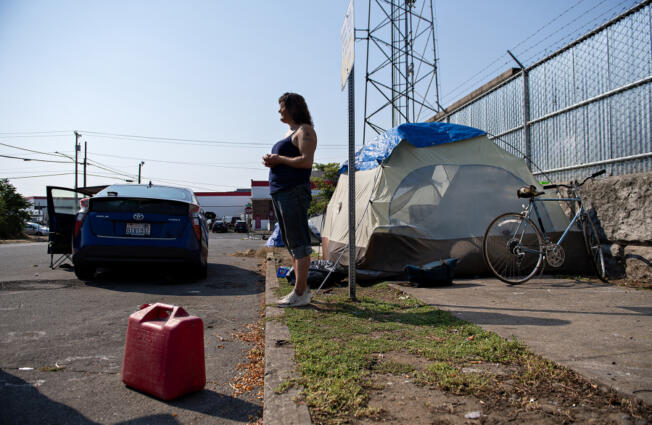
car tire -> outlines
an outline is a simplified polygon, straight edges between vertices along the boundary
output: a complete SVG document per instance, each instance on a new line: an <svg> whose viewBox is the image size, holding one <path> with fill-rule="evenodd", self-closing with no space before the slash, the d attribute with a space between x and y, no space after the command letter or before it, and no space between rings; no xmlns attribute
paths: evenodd
<svg viewBox="0 0 652 425"><path fill-rule="evenodd" d="M94 275L95 275L96 267L88 265L76 264L74 266L74 272L76 276L79 280L89 280L93 279Z"/></svg>
<svg viewBox="0 0 652 425"><path fill-rule="evenodd" d="M189 274L192 279L197 280L202 280L206 278L207 276L207 263L203 264L199 263L201 264L195 265L193 265L189 266L188 274Z"/></svg>

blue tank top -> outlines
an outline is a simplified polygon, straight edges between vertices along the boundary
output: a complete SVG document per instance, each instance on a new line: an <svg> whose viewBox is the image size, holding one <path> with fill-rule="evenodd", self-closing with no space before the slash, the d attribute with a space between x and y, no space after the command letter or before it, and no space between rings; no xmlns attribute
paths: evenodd
<svg viewBox="0 0 652 425"><path fill-rule="evenodd" d="M280 164L270 169L269 174L270 193L273 194L279 191L301 185L310 185L310 181L311 169L297 168L291 167L284 164ZM297 157L301 154L298 148L291 142L292 134L276 143L273 147L271 152L282 156L291 157Z"/></svg>

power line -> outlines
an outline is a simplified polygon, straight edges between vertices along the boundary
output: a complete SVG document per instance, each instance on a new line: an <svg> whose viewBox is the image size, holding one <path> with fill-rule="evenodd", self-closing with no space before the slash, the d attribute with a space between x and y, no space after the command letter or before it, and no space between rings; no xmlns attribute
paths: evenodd
<svg viewBox="0 0 652 425"><path fill-rule="evenodd" d="M62 133L71 133L74 131L72 130L54 130L46 131L48 130L43 130L41 131L16 131L8 133L0 133L0 135L10 135L31 134L43 134Z"/></svg>
<svg viewBox="0 0 652 425"><path fill-rule="evenodd" d="M523 55L527 52L547 41L553 37L560 34L556 31L553 31L548 35L519 53L519 55ZM576 17L566 24L564 26L568 26L572 24L589 15L588 10ZM594 22L601 19L599 18L609 11L607 11L596 17L591 19L585 24L579 27L580 30L585 27L590 25ZM534 57L548 49L550 45L555 45L559 42L555 42L550 44L542 50L540 50L529 57ZM598 8L608 0L603 0L591 9L595 10ZM571 36L571 32L569 31L558 40L561 40ZM621 4L625 2L628 0L624 0Z"/></svg>
<svg viewBox="0 0 652 425"><path fill-rule="evenodd" d="M48 156L61 156L56 153L51 153L39 151L34 150L20 147L11 145L4 143L0 142L0 145L16 149L33 153L35 153Z"/></svg>
<svg viewBox="0 0 652 425"><path fill-rule="evenodd" d="M185 165L202 166L220 168L246 169L255 170L259 170L260 168L233 166L224 165L222 164L210 163L188 162L178 161L158 160L149 158L131 157L122 156L107 154L94 153L93 156L103 156L122 159L140 160L144 160L150 162Z"/></svg>
<svg viewBox="0 0 652 425"><path fill-rule="evenodd" d="M494 70L490 73L486 71L508 55L503 54L488 65L447 93L444 97L448 98L455 93L475 82L478 76L483 76L488 74L492 75L498 72ZM514 50L532 38L546 28L550 28L551 24L558 20L583 2L585 0L580 0L572 6L568 8L513 47L509 50ZM582 18L588 16L591 11L595 10L604 4L608 0L603 0L595 6L591 6L569 22L564 26L567 27L576 22ZM558 30L553 32L541 40L519 52L519 55L523 55L527 52L540 45L554 36L559 34ZM597 21L603 16L613 10L628 2L628 0L624 0L616 6L594 18L588 23L579 28L583 28ZM526 62L546 51L549 46L530 56ZM570 31L552 45L558 44L562 40L570 36ZM509 64L512 60L507 60L503 65Z"/></svg>
<svg viewBox="0 0 652 425"><path fill-rule="evenodd" d="M544 29L549 26L571 10L575 8L581 4L585 0L580 0L571 6L551 20L547 23L542 26L529 36L510 49L510 50L514 50L532 38ZM605 1L607 0L603 0L603 2Z"/></svg>
<svg viewBox="0 0 652 425"><path fill-rule="evenodd" d="M72 173L68 172L68 173L45 174L41 175L25 176L3 177L1 178L13 180L20 179L34 178L47 177L56 176L71 175L75 173Z"/></svg>
<svg viewBox="0 0 652 425"><path fill-rule="evenodd" d="M44 160L32 158L28 158L20 157L5 155L0 154L0 158L1 157L12 159L19 159L28 162L36 161L36 162L57 163L64 163L68 164L70 162L66 161Z"/></svg>
<svg viewBox="0 0 652 425"><path fill-rule="evenodd" d="M131 177L129 178L136 178L136 174L127 173L122 171L103 164L96 162L98 161L93 161L87 160L88 164L89 165L111 172L115 174Z"/></svg>
<svg viewBox="0 0 652 425"><path fill-rule="evenodd" d="M92 135L96 137L106 138L118 140L129 140L153 143L160 143L209 146L213 145L248 148L256 148L263 147L268 148L273 144L269 142L239 142L219 140L194 139L176 138L153 136L149 136L122 134L101 132L96 132L88 130L79 130L86 135ZM346 148L346 145L326 144L319 144L317 148Z"/></svg>
<svg viewBox="0 0 652 425"><path fill-rule="evenodd" d="M619 8L624 4L628 2L625 0L617 5L605 11L578 28L576 32L584 33L587 27L594 27L596 22L600 22L602 17ZM540 53L536 53L530 56L527 60L529 62L533 61L536 57L547 52L552 46L556 46L569 39L573 37L573 33L568 33L559 38L556 42L551 43L544 49ZM538 45L542 42L549 39L558 33L552 33L540 42L534 45L533 47ZM581 18L581 16L570 22L571 24ZM605 2L608 0L603 0L598 6ZM625 7L621 7L623 11L629 7ZM614 14L610 14L613 16Z"/></svg>
<svg viewBox="0 0 652 425"><path fill-rule="evenodd" d="M143 176L142 179L145 180L161 181L165 182L180 183L187 183L197 185L203 185L204 183L190 181L180 180L175 180L156 177L151 176L147 177ZM225 187L238 188L238 186L230 185L210 185L213 187ZM210 186L204 186L203 187L207 188ZM196 186L199 187L201 186ZM209 189L212 190L214 189Z"/></svg>

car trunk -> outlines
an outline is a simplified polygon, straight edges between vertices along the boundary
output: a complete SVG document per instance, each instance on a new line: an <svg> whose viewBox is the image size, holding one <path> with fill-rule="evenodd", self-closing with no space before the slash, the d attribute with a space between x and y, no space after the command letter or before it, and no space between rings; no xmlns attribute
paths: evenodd
<svg viewBox="0 0 652 425"><path fill-rule="evenodd" d="M87 219L94 234L101 237L117 237L163 239L174 239L180 237L189 223L189 204L177 201L139 198L130 198L111 197L107 198L91 198Z"/></svg>

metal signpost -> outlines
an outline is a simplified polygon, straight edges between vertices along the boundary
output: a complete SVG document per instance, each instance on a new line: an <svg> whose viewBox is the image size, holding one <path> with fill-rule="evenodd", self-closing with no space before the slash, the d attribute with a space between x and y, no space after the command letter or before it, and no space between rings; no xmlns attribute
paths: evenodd
<svg viewBox="0 0 652 425"><path fill-rule="evenodd" d="M349 215L349 265L348 269L349 289L349 295L352 300L356 299L355 261L356 257L355 252L355 146L354 94L354 45L355 39L354 16L354 1L350 0L341 30L342 52L342 66L341 70L342 84L342 91L348 82L348 102L349 108L348 115L349 131L348 164L349 202L348 201Z"/></svg>

